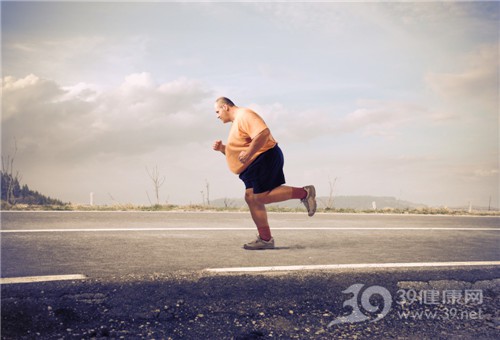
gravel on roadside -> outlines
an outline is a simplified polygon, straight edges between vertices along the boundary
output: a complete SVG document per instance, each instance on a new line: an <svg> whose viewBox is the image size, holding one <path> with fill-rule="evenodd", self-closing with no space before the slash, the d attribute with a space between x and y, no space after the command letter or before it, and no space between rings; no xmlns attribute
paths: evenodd
<svg viewBox="0 0 500 340"><path fill-rule="evenodd" d="M293 272L277 274L211 274L203 272L162 274L24 284L1 285L1 339L141 339L257 339L274 338L297 339L488 339L500 338L500 302L498 296L500 289L500 270L493 267L480 269L400 270L352 270L325 272ZM481 292L481 301L474 304L437 301L408 300L403 304L399 297L413 298L413 292L452 292L462 296L466 292ZM380 315L385 300L375 294L363 302L361 294L349 302L353 295L344 291L354 284L362 284L364 289L376 286L385 288L392 298L389 313ZM351 315L355 304L368 320L356 322L338 322L332 325L332 321Z"/></svg>

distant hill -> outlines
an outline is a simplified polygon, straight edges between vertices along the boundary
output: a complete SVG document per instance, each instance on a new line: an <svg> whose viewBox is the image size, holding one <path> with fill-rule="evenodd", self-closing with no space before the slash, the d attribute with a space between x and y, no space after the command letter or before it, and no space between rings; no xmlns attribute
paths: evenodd
<svg viewBox="0 0 500 340"><path fill-rule="evenodd" d="M334 198L334 208L340 209L342 208L346 209L347 208L363 210L369 210L374 208L374 203L376 209L383 209L387 208L398 209L408 209L421 208L426 207L426 205L397 199L395 197L373 196L339 196ZM318 204L320 205L325 202L328 202L328 198L318 198Z"/></svg>
<svg viewBox="0 0 500 340"><path fill-rule="evenodd" d="M32 190L26 185L21 186L17 177L13 177L12 175L2 172L1 173L1 193L2 207L5 202L10 205L17 204L40 205L65 205L62 201L48 197L42 194L37 191Z"/></svg>
<svg viewBox="0 0 500 340"><path fill-rule="evenodd" d="M390 208L391 209L407 209L424 208L427 206L425 205L397 199L393 197L367 196L337 196L333 198L333 204L330 203L330 197L317 197L318 208L350 209L361 210L373 210L375 208L379 210ZM212 207L223 207L238 208L246 205L244 199L236 198L225 198L210 201ZM291 200L273 204L269 206L276 206L286 208L299 208L303 205L297 200Z"/></svg>

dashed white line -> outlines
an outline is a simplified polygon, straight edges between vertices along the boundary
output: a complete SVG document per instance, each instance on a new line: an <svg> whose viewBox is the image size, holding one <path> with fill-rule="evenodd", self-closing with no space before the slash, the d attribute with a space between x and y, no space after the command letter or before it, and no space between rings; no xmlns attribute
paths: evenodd
<svg viewBox="0 0 500 340"><path fill-rule="evenodd" d="M0 278L0 284L12 284L27 283L44 282L53 281L76 280L82 280L88 278L84 275L80 274L74 274L70 275L56 275L36 276L18 277L4 278Z"/></svg>
<svg viewBox="0 0 500 340"><path fill-rule="evenodd" d="M206 271L216 273L247 272L265 272L288 271L300 271L323 270L353 269L386 268L404 268L427 267L452 267L457 266L461 267L480 266L500 266L500 261L477 261L475 262L433 262L411 263L379 263L357 264L340 264L318 265L304 265L282 266L245 267L213 268L204 269Z"/></svg>
<svg viewBox="0 0 500 340"><path fill-rule="evenodd" d="M185 228L179 227L151 228L134 228L87 228L33 229L14 229L0 230L0 233L44 233L67 232L109 232L152 231L232 231L255 230L255 227L189 227ZM352 230L367 231L437 231L500 231L500 228L469 228L465 227L461 228L431 227L346 227L276 227L271 230L279 230L298 231L305 230L309 231L313 230L322 231L348 231Z"/></svg>

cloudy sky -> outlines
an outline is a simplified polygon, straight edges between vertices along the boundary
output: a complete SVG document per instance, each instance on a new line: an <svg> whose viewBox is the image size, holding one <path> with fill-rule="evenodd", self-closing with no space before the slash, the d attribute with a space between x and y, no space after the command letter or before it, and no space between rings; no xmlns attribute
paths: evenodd
<svg viewBox="0 0 500 340"><path fill-rule="evenodd" d="M262 115L285 153L285 173L289 185L315 184L319 195L327 195L336 177L335 195L369 195L390 196L431 205L488 205L490 196L494 207L499 207L499 115L498 98L499 50L499 2L436 2L414 3L388 2L259 3L75 2L2 2L2 154L12 153L17 142L16 167L22 175L22 182L43 193L72 203L88 203L91 191L97 204L129 203L148 204L148 194L153 201L153 186L147 171L156 168L166 179L160 190L160 201L176 204L200 203L208 182L211 199L243 196L244 188L238 177L230 173L222 155L210 150L214 139L226 139L229 127L216 119L212 104L219 95L229 96L237 105L253 108Z"/></svg>

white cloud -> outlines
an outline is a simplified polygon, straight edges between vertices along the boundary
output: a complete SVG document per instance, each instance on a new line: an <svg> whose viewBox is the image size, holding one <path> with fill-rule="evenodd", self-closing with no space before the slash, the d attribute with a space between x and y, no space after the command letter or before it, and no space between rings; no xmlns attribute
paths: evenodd
<svg viewBox="0 0 500 340"><path fill-rule="evenodd" d="M463 65L461 69L454 72L429 72L425 77L426 82L430 88L448 102L457 102L461 105L472 102L474 105L478 105L492 109L498 109L498 77L500 61L499 62L498 45L493 45L483 46L477 50L459 59Z"/></svg>
<svg viewBox="0 0 500 340"><path fill-rule="evenodd" d="M68 86L64 86L60 88L66 93L60 98L60 101L68 101L76 99L84 101L92 102L96 100L102 93L104 89L100 86L95 84L91 84L83 82L76 83L78 84Z"/></svg>
<svg viewBox="0 0 500 340"><path fill-rule="evenodd" d="M287 3L258 3L254 4L258 11L263 15L271 16L276 25L283 29L290 30L310 30L318 32L339 34L347 28L357 25L350 18L352 11L361 10L367 6L360 7L359 4L333 3L322 3L302 1L291 4Z"/></svg>
<svg viewBox="0 0 500 340"><path fill-rule="evenodd" d="M40 77L48 79L57 79L61 84L68 85L84 81L106 80L109 84L116 80L117 70L121 76L134 70L139 61L147 56L150 40L144 36L126 36L118 39L111 36L99 35L78 35L69 37L57 35L53 37L19 36L7 34L2 41L4 70L8 70L8 75L14 75L19 78L23 77L27 69Z"/></svg>
<svg viewBox="0 0 500 340"><path fill-rule="evenodd" d="M266 121L272 128L276 137L282 137L285 141L296 142L306 142L326 137L333 138L358 132L367 136L376 136L386 138L393 138L400 135L400 129L416 122L426 121L430 122L436 117L428 109L417 103L400 101L364 100L359 100L357 104L358 108L345 114L337 109L313 108L308 110L298 111L287 107L281 103L274 103L270 105L262 105L252 104L251 107L265 117Z"/></svg>
<svg viewBox="0 0 500 340"><path fill-rule="evenodd" d="M201 82L184 78L158 84L149 73L140 73L127 76L122 83L114 88L100 88L96 85L81 83L71 86L61 86L55 82L32 75L23 78L5 77L3 83L4 112L2 118L2 147L4 152L10 152L15 137L18 146L17 163L29 185L46 193L67 200L77 201L69 192L97 191L104 202L110 199L101 191L107 190L116 195L118 199L133 201L122 187L124 182L132 181L130 188L140 187L140 194L135 192L136 201L145 201L144 188L149 186L146 174L141 179L145 165L152 166L159 164L170 172L170 179L196 172L214 156L210 151L210 142L222 129L213 112L213 97L210 89ZM193 189L186 185L187 192L178 192L171 197L186 202L193 194ZM197 165L190 170L180 163L190 164L190 159L195 160ZM225 166L222 157L220 165Z"/></svg>
<svg viewBox="0 0 500 340"><path fill-rule="evenodd" d="M7 119L16 114L22 115L28 110L32 110L35 103L44 103L49 102L64 92L53 82L45 80L43 80L32 74L30 74L24 78L18 79L8 76L3 79L2 83L3 109L2 111L3 119Z"/></svg>
<svg viewBox="0 0 500 340"><path fill-rule="evenodd" d="M13 77L9 76L5 77L4 81L3 82L3 89L6 90L10 90L21 89L34 84L38 82L39 78L36 76L32 74L31 74L21 79L16 79Z"/></svg>
<svg viewBox="0 0 500 340"><path fill-rule="evenodd" d="M498 169L486 168L488 169L478 169L474 170L474 176L477 177L488 177L497 176L498 178L498 173L499 173Z"/></svg>
<svg viewBox="0 0 500 340"><path fill-rule="evenodd" d="M357 104L362 107L348 114L341 122L338 129L343 132L361 130L364 134L371 135L375 135L389 137L393 137L398 134L398 128L421 118L423 114L426 114L427 110L419 105L412 103L393 101L362 101Z"/></svg>
<svg viewBox="0 0 500 340"><path fill-rule="evenodd" d="M129 92L133 93L134 90L142 88L149 89L153 88L155 86L155 82L150 74L146 72L141 72L143 73L138 73L129 75L125 77L124 83L120 87L120 89L128 93Z"/></svg>
<svg viewBox="0 0 500 340"><path fill-rule="evenodd" d="M210 91L202 83L185 79L180 79L157 86L149 73L128 75L122 84L115 89L99 90L94 86L81 83L68 87L63 87L52 81L42 79L32 75L19 79L8 77L4 78L3 94L4 98L4 111L2 121L7 141L15 136L19 142L20 147L36 148L40 160L48 153L71 159L80 159L101 153L129 154L157 147L164 143L183 144L186 137L185 132L195 129L199 132L192 137L196 142L205 139L209 134L206 122L212 117L210 113L201 111L196 106L210 98ZM33 155L34 150L24 150Z"/></svg>

